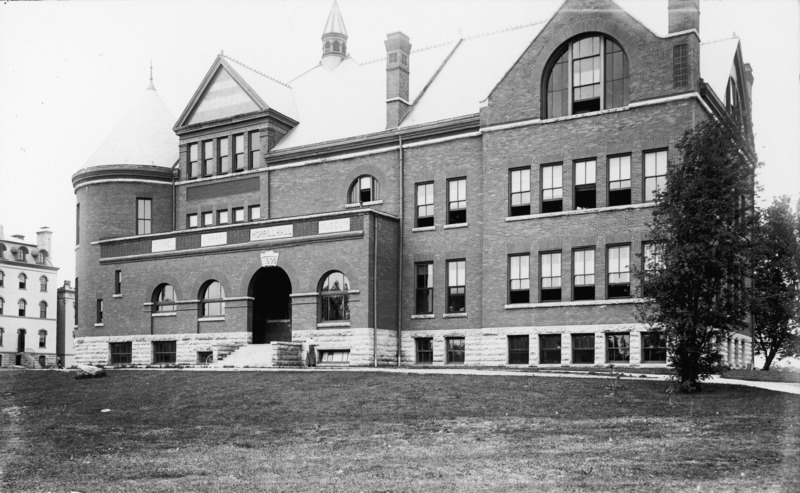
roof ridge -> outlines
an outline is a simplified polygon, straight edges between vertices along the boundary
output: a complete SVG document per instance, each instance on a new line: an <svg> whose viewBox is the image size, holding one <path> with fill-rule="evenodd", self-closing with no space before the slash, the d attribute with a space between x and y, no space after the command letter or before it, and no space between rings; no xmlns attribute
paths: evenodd
<svg viewBox="0 0 800 493"><path fill-rule="evenodd" d="M740 40L739 35L738 37L735 33L729 37L725 38L722 38L714 40L703 42L700 44L703 45L717 43L719 42L733 40Z"/></svg>
<svg viewBox="0 0 800 493"><path fill-rule="evenodd" d="M272 81L291 89L290 85L281 81L262 72L228 55L221 53L220 56L234 62L243 67L252 71L257 74L262 76Z"/></svg>

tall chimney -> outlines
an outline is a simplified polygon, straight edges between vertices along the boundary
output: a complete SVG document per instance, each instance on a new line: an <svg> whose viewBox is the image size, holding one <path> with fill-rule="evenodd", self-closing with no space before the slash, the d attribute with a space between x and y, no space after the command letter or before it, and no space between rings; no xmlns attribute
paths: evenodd
<svg viewBox="0 0 800 493"><path fill-rule="evenodd" d="M387 54L386 77L386 129L396 128L407 113L410 107L409 96L409 71L411 44L408 37L403 32L388 33L385 45Z"/></svg>
<svg viewBox="0 0 800 493"><path fill-rule="evenodd" d="M44 226L41 230L37 232L37 248L40 250L46 250L48 258L52 259L52 231L48 227Z"/></svg>
<svg viewBox="0 0 800 493"><path fill-rule="evenodd" d="M700 19L699 0L669 0L668 5L668 17L669 33L679 32L694 29L699 33L700 27L699 23Z"/></svg>

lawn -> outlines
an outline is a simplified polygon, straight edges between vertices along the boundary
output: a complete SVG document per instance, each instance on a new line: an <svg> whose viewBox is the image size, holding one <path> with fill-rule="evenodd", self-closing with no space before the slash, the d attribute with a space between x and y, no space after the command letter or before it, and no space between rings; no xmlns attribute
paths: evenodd
<svg viewBox="0 0 800 493"><path fill-rule="evenodd" d="M729 385L708 385L701 395L668 397L665 382L630 380L612 396L606 380L520 376L461 376L305 370L296 372L111 371L106 379L76 380L66 371L0 371L0 491L154 492L159 491L543 491L677 491L800 491L800 396Z"/></svg>

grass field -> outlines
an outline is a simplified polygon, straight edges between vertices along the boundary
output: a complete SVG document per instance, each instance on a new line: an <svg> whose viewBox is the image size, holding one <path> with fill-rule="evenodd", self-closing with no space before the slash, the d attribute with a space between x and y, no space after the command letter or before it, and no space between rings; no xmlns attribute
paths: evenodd
<svg viewBox="0 0 800 493"><path fill-rule="evenodd" d="M75 380L72 373L49 371L0 371L0 491L121 491L480 491L599 491L800 491L800 396L729 385L708 385L700 395L666 395L666 382L622 381L624 387L611 396L607 380L567 378L397 374L358 372L247 372L117 371L102 379Z"/></svg>

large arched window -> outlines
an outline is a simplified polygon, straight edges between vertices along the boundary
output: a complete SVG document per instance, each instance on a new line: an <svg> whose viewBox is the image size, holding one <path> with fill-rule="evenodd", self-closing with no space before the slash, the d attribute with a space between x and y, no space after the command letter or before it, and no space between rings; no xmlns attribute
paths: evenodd
<svg viewBox="0 0 800 493"><path fill-rule="evenodd" d="M225 312L225 307L224 300L225 294L224 289L218 281L213 280L207 282L203 287L201 291L201 298L202 316L205 317L224 316Z"/></svg>
<svg viewBox="0 0 800 493"><path fill-rule="evenodd" d="M552 118L626 106L629 101L629 75L628 58L620 46L613 40L602 35L595 34L572 41L559 49L545 77L545 118Z"/></svg>
<svg viewBox="0 0 800 493"><path fill-rule="evenodd" d="M350 284L348 279L342 272L334 271L327 274L322 280L320 286L320 321L338 321L350 319L349 300L349 294Z"/></svg>
<svg viewBox="0 0 800 493"><path fill-rule="evenodd" d="M43 318L47 318L47 309L48 305L45 301L41 301L39 305L40 307L40 318L45 319Z"/></svg>
<svg viewBox="0 0 800 493"><path fill-rule="evenodd" d="M46 276L41 276L40 279L40 291L43 292L47 292L48 285L48 281Z"/></svg>
<svg viewBox="0 0 800 493"><path fill-rule="evenodd" d="M26 314L26 308L27 304L25 300L24 299L20 299L18 303L18 316L25 316Z"/></svg>
<svg viewBox="0 0 800 493"><path fill-rule="evenodd" d="M154 292L153 299L153 306L152 311L160 313L171 312L176 312L176 298L174 288L168 284L163 284L158 286Z"/></svg>
<svg viewBox="0 0 800 493"><path fill-rule="evenodd" d="M18 277L19 285L19 289L26 289L27 280L27 276L23 273L20 273Z"/></svg>
<svg viewBox="0 0 800 493"><path fill-rule="evenodd" d="M354 204L379 200L380 194L379 182L373 177L369 175L361 175L352 184L349 191L349 195L348 203Z"/></svg>

